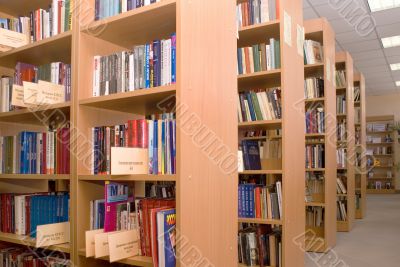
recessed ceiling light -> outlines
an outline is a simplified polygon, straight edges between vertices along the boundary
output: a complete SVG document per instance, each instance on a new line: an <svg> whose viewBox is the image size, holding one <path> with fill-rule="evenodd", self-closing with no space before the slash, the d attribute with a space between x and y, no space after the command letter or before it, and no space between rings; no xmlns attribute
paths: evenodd
<svg viewBox="0 0 400 267"><path fill-rule="evenodd" d="M396 46L400 46L400 35L396 36L395 36L383 38L381 39L383 47L386 48L394 47Z"/></svg>
<svg viewBox="0 0 400 267"><path fill-rule="evenodd" d="M396 63L394 64L390 64L391 70L394 71L400 70L400 63Z"/></svg>
<svg viewBox="0 0 400 267"><path fill-rule="evenodd" d="M368 2L371 12L375 12L393 8L400 7L400 0L368 0Z"/></svg>
<svg viewBox="0 0 400 267"><path fill-rule="evenodd" d="M400 81L396 81L396 86L400 87Z"/></svg>

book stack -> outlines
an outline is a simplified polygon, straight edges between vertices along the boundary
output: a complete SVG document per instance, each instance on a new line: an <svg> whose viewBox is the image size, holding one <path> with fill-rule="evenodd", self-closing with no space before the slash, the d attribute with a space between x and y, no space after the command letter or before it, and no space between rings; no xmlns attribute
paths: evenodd
<svg viewBox="0 0 400 267"><path fill-rule="evenodd" d="M12 104L11 106L12 95L13 79L14 78L10 77L3 76L0 80L0 112L6 112L14 110L15 108Z"/></svg>
<svg viewBox="0 0 400 267"><path fill-rule="evenodd" d="M271 266L282 266L282 233L281 229L277 228L272 229L265 225L249 225L241 228L238 233L238 249L239 263L246 266L258 266L262 267Z"/></svg>
<svg viewBox="0 0 400 267"><path fill-rule="evenodd" d="M1 164L0 169L1 173L14 174L70 174L70 132L69 128L61 128L54 131L40 132L32 132L24 131L14 136L4 136L0 137L0 160Z"/></svg>
<svg viewBox="0 0 400 267"><path fill-rule="evenodd" d="M323 48L321 44L319 42L311 40L305 40L304 43L304 61L305 65L312 64L323 63Z"/></svg>
<svg viewBox="0 0 400 267"><path fill-rule="evenodd" d="M44 249L36 248L33 250L25 246L21 246L14 244L4 243L0 243L0 267L19 266L35 266L58 267L68 267L73 266L69 259L68 259L64 253Z"/></svg>
<svg viewBox="0 0 400 267"><path fill-rule="evenodd" d="M19 17L15 18L0 18L0 28L24 34L26 34L30 37L31 30L30 25L30 18L28 17Z"/></svg>
<svg viewBox="0 0 400 267"><path fill-rule="evenodd" d="M93 66L93 97L125 92L133 91L137 89L150 88L169 85L176 83L176 36L174 33L170 38L161 40L156 40L148 44L135 46L132 51L124 51L105 56L95 56Z"/></svg>
<svg viewBox="0 0 400 267"><path fill-rule="evenodd" d="M321 134L325 132L325 114L324 109L323 107L319 107L317 108L311 108L307 110L305 114L306 118L306 133L308 134L321 133Z"/></svg>
<svg viewBox="0 0 400 267"><path fill-rule="evenodd" d="M272 21L279 19L279 0L246 0L240 2L237 6L236 14L237 16L237 21L238 27L243 27L267 22Z"/></svg>
<svg viewBox="0 0 400 267"><path fill-rule="evenodd" d="M359 102L360 100L360 88L361 87L357 86L355 87L354 88L354 102Z"/></svg>
<svg viewBox="0 0 400 267"><path fill-rule="evenodd" d="M237 54L238 60L238 74L246 74L276 69L279 69L281 64L280 61L280 41L273 38L269 39L269 44L264 43L251 46L247 47L238 48Z"/></svg>
<svg viewBox="0 0 400 267"><path fill-rule="evenodd" d="M321 195L325 193L324 183L325 177L321 174L319 174L307 172L306 175L306 202L311 202L315 201L314 197L313 196L317 195Z"/></svg>
<svg viewBox="0 0 400 267"><path fill-rule="evenodd" d="M343 95L337 95L337 102L336 100L337 106L337 114L342 115L342 114L346 114L347 111L346 106L346 97L343 93Z"/></svg>
<svg viewBox="0 0 400 267"><path fill-rule="evenodd" d="M111 147L128 147L148 149L148 160L149 164L148 169L148 174L175 174L176 166L176 122L173 114L163 114L158 117L152 116L148 119L130 120L123 125L92 127L92 151L93 161L92 174L111 174Z"/></svg>
<svg viewBox="0 0 400 267"><path fill-rule="evenodd" d="M138 8L152 4L158 2L162 1L160 0L95 0L95 20L99 20L125 12Z"/></svg>
<svg viewBox="0 0 400 267"><path fill-rule="evenodd" d="M340 194L347 194L347 189L345 183L342 181L348 178L344 177L337 177L337 193Z"/></svg>
<svg viewBox="0 0 400 267"><path fill-rule="evenodd" d="M281 93L280 88L273 88L271 89L254 91L240 92L238 98L238 114L239 122L255 121L262 120L271 120L280 119L282 114L281 109Z"/></svg>
<svg viewBox="0 0 400 267"><path fill-rule="evenodd" d="M354 107L354 111L355 115L354 122L356 124L360 124L361 120L361 108L359 107Z"/></svg>
<svg viewBox="0 0 400 267"><path fill-rule="evenodd" d="M325 151L324 153L325 147L326 146L319 144L316 145L306 145L306 169L320 168L324 168L325 166Z"/></svg>
<svg viewBox="0 0 400 267"><path fill-rule="evenodd" d="M335 79L336 87L339 88L345 88L346 86L346 72L343 70L336 70L335 73Z"/></svg>
<svg viewBox="0 0 400 267"><path fill-rule="evenodd" d="M367 126L367 131L370 132L381 132L388 131L391 127L391 125L387 123L368 123Z"/></svg>
<svg viewBox="0 0 400 267"><path fill-rule="evenodd" d="M12 233L20 235L27 235L36 239L36 226L64 222L69 220L69 192L56 192L58 193L16 194L10 193L0 194L0 202L1 218L0 222L1 226L1 232L8 233Z"/></svg>
<svg viewBox="0 0 400 267"><path fill-rule="evenodd" d="M347 207L346 203L347 203L346 199L343 197L338 197L337 204L337 221L347 221Z"/></svg>
<svg viewBox="0 0 400 267"><path fill-rule="evenodd" d="M244 166L244 170L260 170L261 168L261 160L260 153L259 142L254 140L242 140L241 146L238 151L242 151L243 155L242 154Z"/></svg>
<svg viewBox="0 0 400 267"><path fill-rule="evenodd" d="M337 167L340 168L346 168L347 154L347 149L342 147L338 147L337 150L336 156L337 160Z"/></svg>
<svg viewBox="0 0 400 267"><path fill-rule="evenodd" d="M305 98L308 99L319 98L324 97L324 82L323 78L319 78L311 77L313 78L309 78L305 79L304 84L305 94Z"/></svg>
<svg viewBox="0 0 400 267"><path fill-rule="evenodd" d="M337 122L337 141L342 142L342 141L346 141L347 137L346 125L347 125L346 119L338 119Z"/></svg>
<svg viewBox="0 0 400 267"><path fill-rule="evenodd" d="M325 216L323 207L307 207L306 210L306 226L309 227L323 227L324 225L324 216Z"/></svg>
<svg viewBox="0 0 400 267"><path fill-rule="evenodd" d="M239 184L238 191L238 216L241 218L274 219L279 220L282 216L282 185L279 180L275 185L271 186L266 186L254 184Z"/></svg>

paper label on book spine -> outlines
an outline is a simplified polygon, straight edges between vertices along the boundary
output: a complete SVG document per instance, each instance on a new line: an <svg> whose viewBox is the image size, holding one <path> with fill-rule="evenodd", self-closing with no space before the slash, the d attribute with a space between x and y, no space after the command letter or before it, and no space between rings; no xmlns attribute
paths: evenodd
<svg viewBox="0 0 400 267"><path fill-rule="evenodd" d="M148 149L138 148L115 147L111 147L111 175L119 175L142 174L148 174Z"/></svg>
<svg viewBox="0 0 400 267"><path fill-rule="evenodd" d="M15 85L14 83L12 90L12 96L11 105L21 107L27 107L24 102L24 88L23 86Z"/></svg>
<svg viewBox="0 0 400 267"><path fill-rule="evenodd" d="M131 257L138 255L139 249L139 239L137 230L132 230L128 231L125 231L109 235L108 238L109 248L110 262L113 262Z"/></svg>
<svg viewBox="0 0 400 267"><path fill-rule="evenodd" d="M108 235L111 233L109 232L105 233L101 233L95 234L95 238L94 236L95 242L95 258L97 258L104 257L109 255L109 252Z"/></svg>
<svg viewBox="0 0 400 267"><path fill-rule="evenodd" d="M292 19L290 15L284 10L284 42L291 47L292 45Z"/></svg>
<svg viewBox="0 0 400 267"><path fill-rule="evenodd" d="M331 70L330 66L331 66L330 60L331 59L327 58L326 69L326 73L327 79L330 83L331 79Z"/></svg>
<svg viewBox="0 0 400 267"><path fill-rule="evenodd" d="M37 247L44 247L54 245L62 244L70 242L70 223L68 222L62 222L64 223L59 223L43 225L37 226L36 248Z"/></svg>
<svg viewBox="0 0 400 267"><path fill-rule="evenodd" d="M44 104L52 104L63 103L65 100L65 94L64 85L60 85L53 83L39 80L38 85L37 99L37 103L41 105Z"/></svg>
<svg viewBox="0 0 400 267"><path fill-rule="evenodd" d="M304 48L305 32L304 27L300 26L302 25L297 24L297 50L298 54L302 57L304 56Z"/></svg>
<svg viewBox="0 0 400 267"><path fill-rule="evenodd" d="M98 234L105 232L104 231L104 229L97 229L99 230L95 230L87 231L85 233L85 239L86 257L94 257L95 255L95 235Z"/></svg>
<svg viewBox="0 0 400 267"><path fill-rule="evenodd" d="M26 104L30 104L35 105L37 102L37 96L38 88L38 84L24 81L23 83L24 93L24 103Z"/></svg>

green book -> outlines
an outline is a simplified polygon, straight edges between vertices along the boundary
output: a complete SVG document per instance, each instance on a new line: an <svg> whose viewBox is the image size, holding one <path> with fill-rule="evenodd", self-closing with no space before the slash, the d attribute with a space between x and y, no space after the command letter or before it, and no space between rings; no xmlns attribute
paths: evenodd
<svg viewBox="0 0 400 267"><path fill-rule="evenodd" d="M70 18L70 0L65 0L65 14L64 18L65 16L64 23L65 23L64 27L64 31L68 31L69 30Z"/></svg>
<svg viewBox="0 0 400 267"><path fill-rule="evenodd" d="M278 69L281 67L281 63L280 48L280 42L279 40L275 40L274 44L275 60L275 68Z"/></svg>
<svg viewBox="0 0 400 267"><path fill-rule="evenodd" d="M259 102L257 96L255 92L251 91L252 92L248 92L251 94L251 98L253 103L254 110L256 114L256 119L259 120L263 120L262 112L261 111Z"/></svg>

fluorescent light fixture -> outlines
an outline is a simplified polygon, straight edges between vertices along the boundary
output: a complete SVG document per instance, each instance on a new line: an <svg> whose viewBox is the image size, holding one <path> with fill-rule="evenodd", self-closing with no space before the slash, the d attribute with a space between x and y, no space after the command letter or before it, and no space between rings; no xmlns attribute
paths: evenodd
<svg viewBox="0 0 400 267"><path fill-rule="evenodd" d="M394 64L390 64L391 70L394 71L400 70L400 63L396 63Z"/></svg>
<svg viewBox="0 0 400 267"><path fill-rule="evenodd" d="M381 39L383 47L385 48L389 48L393 47L400 46L400 35L395 36L383 38Z"/></svg>
<svg viewBox="0 0 400 267"><path fill-rule="evenodd" d="M396 81L396 86L400 87L400 81Z"/></svg>
<svg viewBox="0 0 400 267"><path fill-rule="evenodd" d="M368 2L371 12L375 12L390 9L400 7L400 0L368 0Z"/></svg>

